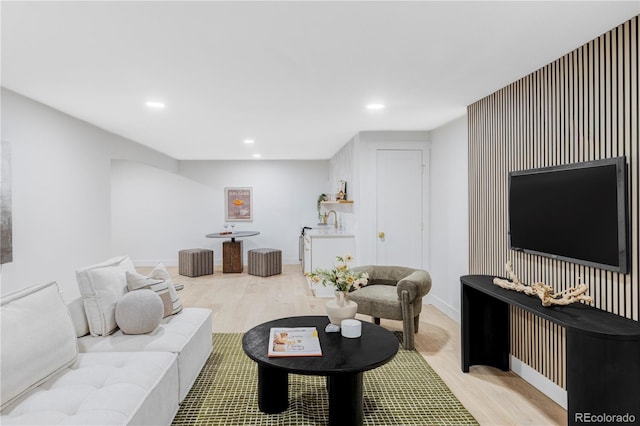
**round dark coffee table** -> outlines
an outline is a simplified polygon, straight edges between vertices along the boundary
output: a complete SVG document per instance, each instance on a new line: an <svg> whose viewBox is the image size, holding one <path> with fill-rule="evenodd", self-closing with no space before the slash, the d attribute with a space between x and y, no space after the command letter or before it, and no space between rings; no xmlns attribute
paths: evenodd
<svg viewBox="0 0 640 426"><path fill-rule="evenodd" d="M399 341L395 335L382 327L368 322L362 322L362 336L358 338L343 338L340 333L325 333L325 328L329 321L326 316L299 316L279 319L258 325L247 332L243 338L243 348L248 357L258 363L258 400L260 411L267 413L278 413L288 409L288 373L327 376L327 386L329 397L329 425L361 425L363 421L363 372L379 367L393 358L398 351ZM269 358L267 354L269 335L271 327L317 327L322 353L322 357L279 357Z"/></svg>

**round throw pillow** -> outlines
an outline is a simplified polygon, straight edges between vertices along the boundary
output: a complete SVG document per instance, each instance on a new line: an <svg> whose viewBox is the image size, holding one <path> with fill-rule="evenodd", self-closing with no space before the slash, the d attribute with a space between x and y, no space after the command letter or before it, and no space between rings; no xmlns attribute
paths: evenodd
<svg viewBox="0 0 640 426"><path fill-rule="evenodd" d="M164 310L164 306L160 296L148 288L129 292L120 298L116 305L115 314L115 320L120 329L126 334L144 334L153 331L160 323L163 317Z"/></svg>

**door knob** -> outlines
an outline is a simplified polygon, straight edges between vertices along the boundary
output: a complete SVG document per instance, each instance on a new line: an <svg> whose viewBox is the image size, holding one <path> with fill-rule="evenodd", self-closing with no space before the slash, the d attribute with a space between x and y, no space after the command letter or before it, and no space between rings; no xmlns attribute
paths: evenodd
<svg viewBox="0 0 640 426"><path fill-rule="evenodd" d="M378 234L378 238L382 239L383 238L385 237L385 233L381 231Z"/></svg>

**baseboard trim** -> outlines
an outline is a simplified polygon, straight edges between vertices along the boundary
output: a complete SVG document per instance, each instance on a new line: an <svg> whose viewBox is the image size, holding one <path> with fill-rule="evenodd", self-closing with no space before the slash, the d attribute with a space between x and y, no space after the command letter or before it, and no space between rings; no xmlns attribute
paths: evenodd
<svg viewBox="0 0 640 426"><path fill-rule="evenodd" d="M431 304L432 305L459 324L461 323L460 311L456 309L436 296L431 295L427 294L423 299L423 305Z"/></svg>
<svg viewBox="0 0 640 426"><path fill-rule="evenodd" d="M175 267L179 267L177 259L132 259L134 266L138 267L153 267L160 263L164 264L166 266ZM300 261L296 259L283 259L283 265L298 265L301 267ZM222 259L214 258L214 266L222 266ZM246 267L247 263L245 258L244 264Z"/></svg>
<svg viewBox="0 0 640 426"><path fill-rule="evenodd" d="M154 267L161 263L165 266L172 267L177 267L178 265L177 259L138 259L136 260L132 259L132 263L137 267Z"/></svg>
<svg viewBox="0 0 640 426"><path fill-rule="evenodd" d="M551 399L566 410L567 408L567 391L556 384L514 356L510 355L510 369L515 373Z"/></svg>

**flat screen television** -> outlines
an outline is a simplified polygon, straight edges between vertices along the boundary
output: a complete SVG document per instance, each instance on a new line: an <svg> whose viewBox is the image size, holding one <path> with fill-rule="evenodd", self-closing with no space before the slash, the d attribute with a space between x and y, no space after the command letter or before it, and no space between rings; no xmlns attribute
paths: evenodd
<svg viewBox="0 0 640 426"><path fill-rule="evenodd" d="M628 273L627 177L625 156L607 159L543 168L509 172L509 195L508 226L510 249L623 273Z"/></svg>

